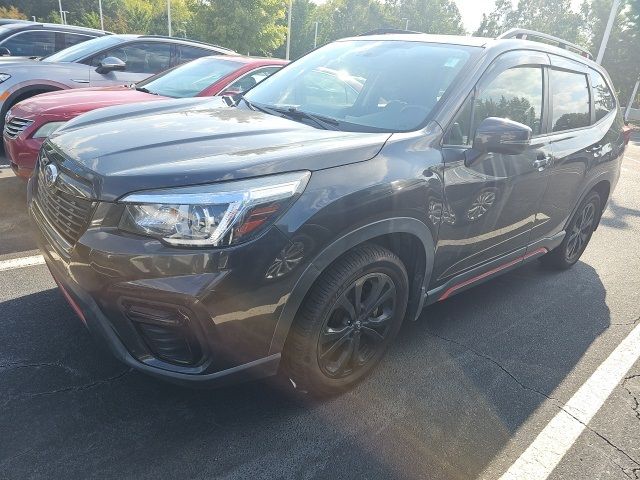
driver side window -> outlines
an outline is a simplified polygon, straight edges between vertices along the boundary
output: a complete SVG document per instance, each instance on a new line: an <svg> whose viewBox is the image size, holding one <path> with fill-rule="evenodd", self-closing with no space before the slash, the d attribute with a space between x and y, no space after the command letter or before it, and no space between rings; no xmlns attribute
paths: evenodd
<svg viewBox="0 0 640 480"><path fill-rule="evenodd" d="M488 117L506 118L521 123L530 127L533 135L539 135L541 131L541 120L543 100L543 72L542 67L533 67L529 66L512 68L502 72L485 86L481 88L475 98L469 97L445 134L444 144L464 146L471 145L475 131L480 123Z"/></svg>

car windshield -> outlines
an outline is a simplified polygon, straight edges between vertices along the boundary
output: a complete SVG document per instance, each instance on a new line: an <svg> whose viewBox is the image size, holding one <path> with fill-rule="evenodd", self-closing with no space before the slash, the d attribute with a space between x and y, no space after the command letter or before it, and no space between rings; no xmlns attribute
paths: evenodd
<svg viewBox="0 0 640 480"><path fill-rule="evenodd" d="M398 132L414 130L422 125L477 47L409 41L381 41L364 39L335 42L313 52L265 80L246 95L246 99L256 108L263 108L270 113L279 112L301 121L309 120L308 114L319 116L320 122L328 120L341 130Z"/></svg>
<svg viewBox="0 0 640 480"><path fill-rule="evenodd" d="M96 38L82 42L53 54L42 59L45 62L74 62L93 54L103 49L123 42L125 39L115 36L108 35Z"/></svg>
<svg viewBox="0 0 640 480"><path fill-rule="evenodd" d="M238 62L216 58L200 58L140 82L135 86L145 89L151 93L169 97L180 98L195 96L203 90L222 78L243 66L243 64Z"/></svg>

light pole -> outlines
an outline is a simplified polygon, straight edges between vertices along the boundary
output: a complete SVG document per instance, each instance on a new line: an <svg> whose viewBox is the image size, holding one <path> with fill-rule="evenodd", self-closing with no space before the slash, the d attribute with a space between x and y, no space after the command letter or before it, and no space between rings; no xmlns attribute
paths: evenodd
<svg viewBox="0 0 640 480"><path fill-rule="evenodd" d="M287 28L288 28L287 32L286 51L286 60L290 60L290 43L291 39L292 21L292 12L293 0L289 0Z"/></svg>
<svg viewBox="0 0 640 480"><path fill-rule="evenodd" d="M67 25L67 16L66 14L70 12L62 9L63 19L63 24L66 25Z"/></svg>
<svg viewBox="0 0 640 480"><path fill-rule="evenodd" d="M59 6L60 20L63 25L64 23L63 16L63 12L62 7L61 0L58 0Z"/></svg>
<svg viewBox="0 0 640 480"><path fill-rule="evenodd" d="M319 23L317 20L315 23L314 46L314 50L317 46L317 44L318 30Z"/></svg>
<svg viewBox="0 0 640 480"><path fill-rule="evenodd" d="M167 13L168 31L168 35L171 36L172 36L171 14L171 0L167 0Z"/></svg>
<svg viewBox="0 0 640 480"><path fill-rule="evenodd" d="M102 5L102 0L98 0L99 6L99 11L100 19L101 29L104 33L104 23Z"/></svg>
<svg viewBox="0 0 640 480"><path fill-rule="evenodd" d="M601 64L604 54L607 45L614 21L618 11L620 0L613 0L612 6L608 20L603 37L597 56L596 63Z"/></svg>
<svg viewBox="0 0 640 480"><path fill-rule="evenodd" d="M405 29L407 32L409 24L409 20L408 18L404 18L401 20L405 20Z"/></svg>

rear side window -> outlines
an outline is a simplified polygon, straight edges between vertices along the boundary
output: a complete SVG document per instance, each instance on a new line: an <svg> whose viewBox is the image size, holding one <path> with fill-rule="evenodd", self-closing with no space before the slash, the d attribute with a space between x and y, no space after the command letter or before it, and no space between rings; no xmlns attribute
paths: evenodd
<svg viewBox="0 0 640 480"><path fill-rule="evenodd" d="M591 76L592 88L594 99L594 104L596 121L600 120L611 111L614 110L616 105L614 96L602 75L595 71L591 71Z"/></svg>
<svg viewBox="0 0 640 480"><path fill-rule="evenodd" d="M95 37L84 35L69 33L62 33L63 41L63 48L66 48L88 40Z"/></svg>
<svg viewBox="0 0 640 480"><path fill-rule="evenodd" d="M205 56L211 55L215 55L217 53L211 51L199 48L182 45L177 45L177 56L175 64L177 65Z"/></svg>
<svg viewBox="0 0 640 480"><path fill-rule="evenodd" d="M158 73L169 68L171 55L171 45L157 42L138 42L116 47L93 57L90 64L97 67L102 60L108 57L116 57L126 63L126 72L139 73L147 73L149 74Z"/></svg>
<svg viewBox="0 0 640 480"><path fill-rule="evenodd" d="M556 132L574 129L584 127L590 125L590 103L589 92L586 75L581 73L551 69L550 74L551 88L553 93L552 98L553 109L552 124L552 131Z"/></svg>
<svg viewBox="0 0 640 480"><path fill-rule="evenodd" d="M28 31L17 34L3 42L0 45L7 48L13 56L46 56L55 53L55 33L51 31Z"/></svg>
<svg viewBox="0 0 640 480"><path fill-rule="evenodd" d="M474 132L479 124L488 117L506 118L528 126L532 129L533 135L541 134L541 119L543 99L543 71L541 67L516 67L502 72L486 86L482 88L475 102L474 109L472 133Z"/></svg>

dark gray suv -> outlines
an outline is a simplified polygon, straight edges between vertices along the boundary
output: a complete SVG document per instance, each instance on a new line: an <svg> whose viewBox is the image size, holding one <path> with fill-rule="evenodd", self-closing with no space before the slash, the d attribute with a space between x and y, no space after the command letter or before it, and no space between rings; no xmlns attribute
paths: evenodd
<svg viewBox="0 0 640 480"><path fill-rule="evenodd" d="M496 39L385 33L346 39L322 47L274 74L227 108L191 99L97 110L69 122L43 145L37 173L29 182L30 211L41 233L40 242L46 261L62 292L90 331L127 365L156 376L182 383L210 384L275 374L280 366L298 388L322 394L342 391L366 376L382 357L404 319L416 320L423 308L536 258L556 269L567 269L580 259L617 182L624 148L623 123L609 77L599 65L570 50L522 39L533 34L521 31Z"/></svg>

